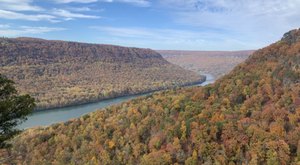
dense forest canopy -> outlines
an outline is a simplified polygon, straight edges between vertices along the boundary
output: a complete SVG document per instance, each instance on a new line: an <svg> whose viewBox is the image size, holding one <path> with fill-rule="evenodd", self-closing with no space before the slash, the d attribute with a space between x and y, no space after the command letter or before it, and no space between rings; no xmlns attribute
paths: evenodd
<svg viewBox="0 0 300 165"><path fill-rule="evenodd" d="M15 161L25 164L148 164L171 164L175 163L184 164L259 164L277 165L296 164L300 161L300 35L300 30L294 30L285 34L282 40L257 51L245 62L236 67L232 72L218 80L214 84L203 87L194 87L160 92L83 116L65 123L56 124L49 127L32 129L26 131L12 141Z"/></svg>
<svg viewBox="0 0 300 165"><path fill-rule="evenodd" d="M24 93L28 93L36 98L38 109L64 106L69 105L88 102L125 95L145 92L190 84L203 81L204 78L190 71L185 70L166 61L155 51L148 49L130 48L117 46L58 41L53 41L30 38L18 38L14 39L6 38L0 38L0 73L14 80L19 90Z"/></svg>

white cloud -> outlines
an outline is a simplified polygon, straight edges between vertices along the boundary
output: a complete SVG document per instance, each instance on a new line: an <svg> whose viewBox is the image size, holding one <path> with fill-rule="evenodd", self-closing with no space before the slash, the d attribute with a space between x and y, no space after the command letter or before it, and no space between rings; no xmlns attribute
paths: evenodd
<svg viewBox="0 0 300 165"><path fill-rule="evenodd" d="M146 0L53 0L57 3L90 3L101 2L114 3L112 2L126 3L142 7L149 7L151 5L150 1Z"/></svg>
<svg viewBox="0 0 300 165"><path fill-rule="evenodd" d="M80 12L93 11L91 8L87 7L68 7L69 10L73 11Z"/></svg>
<svg viewBox="0 0 300 165"><path fill-rule="evenodd" d="M17 12L9 11L5 10L1 10L0 8L0 18L5 19L10 19L15 20L19 19L19 20L36 21L46 20L49 21L55 21L55 17L51 15L43 14L25 14Z"/></svg>
<svg viewBox="0 0 300 165"><path fill-rule="evenodd" d="M91 11L91 9L87 7L83 7L71 8L71 6L69 10L63 9L57 9L43 8L34 4L35 1L31 0L0 0L0 18L5 19L19 20L34 21L43 21L56 22L60 22L63 20L84 19L92 19L101 18L98 16L79 13L80 12L86 12ZM98 0L85 0L85 2L95 2ZM74 0L65 0L66 3ZM78 11L75 13L76 12L71 12L71 10L74 11Z"/></svg>
<svg viewBox="0 0 300 165"><path fill-rule="evenodd" d="M101 17L93 15L88 15L79 13L75 13L67 10L61 9L53 9L52 12L48 11L49 12L44 12L47 14L24 14L20 12L5 10L0 9L0 18L4 19L17 20L36 21L47 21L55 23L55 22L59 22L63 20L67 20L80 19L78 18L85 19L94 19L101 18Z"/></svg>
<svg viewBox="0 0 300 165"><path fill-rule="evenodd" d="M33 0L0 0L0 9L16 11L39 11L44 10L40 7L35 5L32 5Z"/></svg>
<svg viewBox="0 0 300 165"><path fill-rule="evenodd" d="M97 19L101 17L93 15L89 15L78 13L74 13L67 10L61 9L54 9L52 13L52 14L57 16L62 17L66 20L71 20L77 18L82 18L93 19Z"/></svg>
<svg viewBox="0 0 300 165"><path fill-rule="evenodd" d="M241 1L233 0L161 0L159 3L162 8L170 10L175 22L182 24L196 27L200 30L205 29L209 29L223 32L228 34L228 38L250 43L257 42L263 42L263 46L280 39L281 35L287 31L294 28L300 27L300 22L298 21L300 18L300 0L239 0Z"/></svg>
<svg viewBox="0 0 300 165"><path fill-rule="evenodd" d="M38 34L42 34L55 31L60 31L65 30L67 29L55 27L39 27L23 26L11 28L12 27L8 26L6 27L0 28L0 36L11 37L22 36L27 35Z"/></svg>
<svg viewBox="0 0 300 165"><path fill-rule="evenodd" d="M121 37L137 37L142 38L140 37L147 38L152 37L156 34L147 29L141 28L127 28L109 27L100 27L94 26L89 28L94 29L104 32L105 32L111 35Z"/></svg>
<svg viewBox="0 0 300 165"><path fill-rule="evenodd" d="M176 49L199 50L216 50L216 45L218 50L233 50L237 47L246 49L250 47L257 47L257 45L262 44L258 42L253 44L245 43L241 41L233 39L228 38L224 34L211 31L199 31L183 30L173 29L147 28L125 27L122 28L118 27L110 27L94 26L89 28L97 30L101 37L99 40L99 42L124 45L125 46L151 47L155 49Z"/></svg>
<svg viewBox="0 0 300 165"><path fill-rule="evenodd" d="M0 24L0 29L10 28L9 27L11 26L7 24Z"/></svg>
<svg viewBox="0 0 300 165"><path fill-rule="evenodd" d="M127 3L135 5L142 7L148 7L152 4L147 0L111 0L111 2L116 2Z"/></svg>
<svg viewBox="0 0 300 165"><path fill-rule="evenodd" d="M103 12L106 10L103 8L97 8L83 7L68 7L64 9L68 9L69 11L80 12Z"/></svg>
<svg viewBox="0 0 300 165"><path fill-rule="evenodd" d="M91 3L96 2L99 0L53 0L57 3Z"/></svg>

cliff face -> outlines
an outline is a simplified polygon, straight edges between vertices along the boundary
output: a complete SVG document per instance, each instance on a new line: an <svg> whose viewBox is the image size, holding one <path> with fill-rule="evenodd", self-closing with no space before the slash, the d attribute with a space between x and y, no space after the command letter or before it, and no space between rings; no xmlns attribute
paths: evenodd
<svg viewBox="0 0 300 165"><path fill-rule="evenodd" d="M36 98L39 109L65 106L77 103L82 103L130 94L133 94L188 84L202 80L202 78L195 73L187 71L164 60L161 55L154 51L149 49L130 48L117 46L58 41L50 41L41 39L29 38L20 38L12 39L2 38L0 41L0 62L1 73L13 79L17 84L18 89L22 92L30 94Z"/></svg>

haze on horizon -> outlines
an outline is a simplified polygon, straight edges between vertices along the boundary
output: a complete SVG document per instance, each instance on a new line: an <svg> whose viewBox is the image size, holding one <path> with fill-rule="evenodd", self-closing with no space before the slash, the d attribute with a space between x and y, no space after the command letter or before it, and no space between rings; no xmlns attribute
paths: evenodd
<svg viewBox="0 0 300 165"><path fill-rule="evenodd" d="M46 39L65 40L84 42L109 44L157 49L180 50L242 50L257 49L265 46L279 39L283 33L292 29L300 27L300 0L244 0L240 1L234 0L124 0L47 0L43 1L33 0L0 0L0 36L7 37L17 37L22 36L42 38Z"/></svg>

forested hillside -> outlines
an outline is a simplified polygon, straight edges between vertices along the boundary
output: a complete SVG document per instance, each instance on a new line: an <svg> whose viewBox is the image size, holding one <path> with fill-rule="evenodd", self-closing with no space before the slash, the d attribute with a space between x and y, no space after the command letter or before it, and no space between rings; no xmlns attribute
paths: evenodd
<svg viewBox="0 0 300 165"><path fill-rule="evenodd" d="M99 111L84 116L78 119L44 128L31 129L26 131L12 141L13 147L13 154L18 161L24 164L153 164L170 164L174 163L185 164L263 164L273 165L296 164L300 161L300 35L300 30L295 30L285 34L282 40L255 52L248 60L238 66L229 74L220 79L213 84L203 87L194 87L160 92Z"/></svg>
<svg viewBox="0 0 300 165"><path fill-rule="evenodd" d="M30 38L18 38L16 39L0 38L0 73L14 80L15 81L19 91L29 94L36 98L39 109L57 107L88 102L125 95L145 92L190 84L203 81L204 78L190 71L187 71L164 60L161 55L149 49L128 48L116 46L57 41L52 41Z"/></svg>

